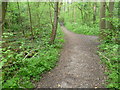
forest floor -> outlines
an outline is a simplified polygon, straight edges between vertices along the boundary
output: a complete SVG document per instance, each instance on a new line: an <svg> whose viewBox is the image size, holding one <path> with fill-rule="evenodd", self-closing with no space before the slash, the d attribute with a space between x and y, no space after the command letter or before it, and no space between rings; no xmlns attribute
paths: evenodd
<svg viewBox="0 0 120 90"><path fill-rule="evenodd" d="M50 71L44 74L43 73L43 78L37 84L37 88L104 88L104 85L102 84L105 84L106 76L104 73L105 69L104 65L100 64L100 60L98 55L97 54L97 45L99 45L99 42L97 41L98 37L97 36L93 36L78 34L76 34L67 30L64 26L61 26L62 29L65 35L65 43L62 51L61 54L59 62L58 62L56 67Z"/></svg>

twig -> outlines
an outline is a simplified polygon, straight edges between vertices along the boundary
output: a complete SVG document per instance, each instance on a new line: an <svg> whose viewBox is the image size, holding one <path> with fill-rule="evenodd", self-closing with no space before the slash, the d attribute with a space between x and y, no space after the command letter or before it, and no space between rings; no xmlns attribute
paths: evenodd
<svg viewBox="0 0 120 90"><path fill-rule="evenodd" d="M33 50L31 50L21 61L25 60L27 57Z"/></svg>
<svg viewBox="0 0 120 90"><path fill-rule="evenodd" d="M98 53L103 57L108 60L109 63L111 63L109 58L108 58L105 56L100 52Z"/></svg>

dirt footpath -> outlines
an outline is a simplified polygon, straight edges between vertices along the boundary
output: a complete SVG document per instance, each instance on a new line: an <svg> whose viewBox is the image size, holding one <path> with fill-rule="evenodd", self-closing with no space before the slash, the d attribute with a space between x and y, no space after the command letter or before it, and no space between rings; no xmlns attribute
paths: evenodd
<svg viewBox="0 0 120 90"><path fill-rule="evenodd" d="M73 33L69 31L63 26L62 25L62 29L65 34L65 42L63 50L62 50L60 59L55 68L49 72L43 75L43 78L38 83L37 88L103 88L103 84L105 83L105 79L106 77L103 72L104 72L104 68L103 65L100 64L100 60L96 52L97 52L97 45L99 44L97 40L98 37L94 36L82 35Z"/></svg>

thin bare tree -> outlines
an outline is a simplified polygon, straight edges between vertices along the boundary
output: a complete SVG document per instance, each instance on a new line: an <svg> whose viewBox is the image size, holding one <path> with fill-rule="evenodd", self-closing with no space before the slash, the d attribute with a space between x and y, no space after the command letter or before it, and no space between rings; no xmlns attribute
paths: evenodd
<svg viewBox="0 0 120 90"><path fill-rule="evenodd" d="M58 8L59 2L55 2L54 7L54 23L52 28L52 32L50 40L50 44L53 44L56 36L56 34L58 23Z"/></svg>

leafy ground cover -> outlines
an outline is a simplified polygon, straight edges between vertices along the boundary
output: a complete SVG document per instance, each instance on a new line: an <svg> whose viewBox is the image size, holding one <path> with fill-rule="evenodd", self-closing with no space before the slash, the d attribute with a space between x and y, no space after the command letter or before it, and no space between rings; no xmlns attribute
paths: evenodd
<svg viewBox="0 0 120 90"><path fill-rule="evenodd" d="M89 26L86 24L75 23L73 22L74 23L66 22L65 25L70 31L80 34L91 35L98 35L99 34L99 30L98 26L94 25L93 26Z"/></svg>
<svg viewBox="0 0 120 90"><path fill-rule="evenodd" d="M26 39L17 34L15 35L12 34L14 33L4 33L4 39L5 39L3 43L4 46L2 54L3 54L1 66L2 68L2 80L3 88L31 88L35 87L34 82L40 79L41 78L41 74L52 69L56 64L57 60L58 61L60 53L60 49L62 48L62 43L64 42L63 35L61 31L60 26L59 27L57 33L57 38L56 36L55 44L51 45L49 44L49 40L50 34L51 32L45 29L44 32L43 34L42 32L42 36L36 36L36 39L32 41L28 39ZM9 44L6 45L6 42L9 42ZM12 38L12 37L16 37L18 39ZM11 38L10 37L13 39L8 39L7 37Z"/></svg>
<svg viewBox="0 0 120 90"><path fill-rule="evenodd" d="M103 33L107 35L104 39L105 40L101 40L101 44L99 46L99 50L98 52L100 57L102 61L106 66L107 67L107 71L104 73L108 76L108 80L105 82L109 83L105 86L108 88L113 88L120 89L120 85L119 81L120 83L119 78L120 74L119 69L120 71L119 62L119 45L118 41L117 41L120 34L120 32L118 32L117 28L116 31L113 32L111 29L111 31L109 30L105 30L107 31Z"/></svg>

